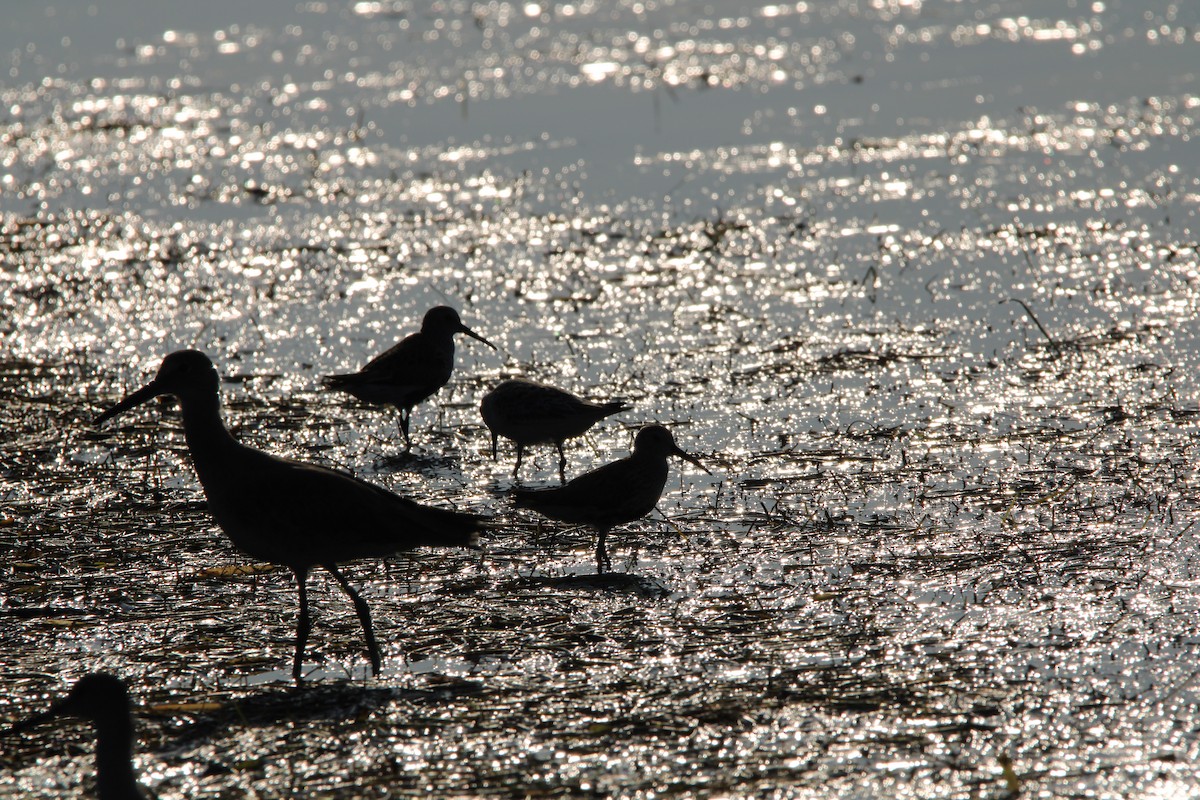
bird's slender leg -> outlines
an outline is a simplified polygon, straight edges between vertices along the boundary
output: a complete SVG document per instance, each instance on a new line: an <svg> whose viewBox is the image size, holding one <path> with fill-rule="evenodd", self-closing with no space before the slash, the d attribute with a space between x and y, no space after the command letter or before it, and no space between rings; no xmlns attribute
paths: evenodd
<svg viewBox="0 0 1200 800"><path fill-rule="evenodd" d="M401 410L400 425L400 429L405 441L405 453L411 449L411 442L409 429L412 407Z"/></svg>
<svg viewBox="0 0 1200 800"><path fill-rule="evenodd" d="M564 485L566 484L565 473L566 459L563 447L563 440L560 439L555 442L559 455L559 462L560 482Z"/></svg>
<svg viewBox="0 0 1200 800"><path fill-rule="evenodd" d="M293 570L299 586L299 615L297 623L296 642L292 674L294 680L298 683L302 681L302 663L305 647L311 628L311 620L308 605L308 597L306 583L308 572L307 568Z"/></svg>
<svg viewBox="0 0 1200 800"><path fill-rule="evenodd" d="M371 663L373 676L377 676L381 667L381 655L373 631L369 608L367 604L341 573L331 564L324 564L324 568L332 574L343 590L351 599L364 630L367 646L367 652Z"/></svg>
<svg viewBox="0 0 1200 800"><path fill-rule="evenodd" d="M524 452L524 446L520 443L516 443L516 461L513 472L513 477L514 481L518 480L518 475Z"/></svg>
<svg viewBox="0 0 1200 800"><path fill-rule="evenodd" d="M611 561L608 555L606 547L607 528L600 528L598 531L598 540L596 552L597 562L597 570L598 574L603 574L607 572L611 569Z"/></svg>
<svg viewBox="0 0 1200 800"><path fill-rule="evenodd" d="M493 461L497 461L497 456L498 434L493 432L491 436L491 452Z"/></svg>

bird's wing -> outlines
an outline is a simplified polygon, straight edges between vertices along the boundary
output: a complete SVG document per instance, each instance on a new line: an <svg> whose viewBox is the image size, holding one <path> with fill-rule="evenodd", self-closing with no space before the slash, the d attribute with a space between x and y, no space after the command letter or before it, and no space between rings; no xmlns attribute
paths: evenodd
<svg viewBox="0 0 1200 800"><path fill-rule="evenodd" d="M337 563L363 557L383 555L420 546L474 546L483 521L474 515L426 506L345 473L318 466L275 457L252 450L258 456L244 461L236 480L221 483L234 489L219 488L215 495L206 485L213 514L237 546L254 556L285 564Z"/></svg>
<svg viewBox="0 0 1200 800"><path fill-rule="evenodd" d="M554 518L569 522L593 522L610 516L615 506L619 506L630 493L631 483L629 459L622 459L576 477L564 486L550 489L534 490L517 490L512 494L517 505L534 509Z"/></svg>
<svg viewBox="0 0 1200 800"><path fill-rule="evenodd" d="M447 353L445 348L436 346L420 332L406 337L391 348L373 359L363 368L362 373L373 374L385 377L389 380L402 380L409 375L423 377L444 371L448 363L452 368L453 350Z"/></svg>
<svg viewBox="0 0 1200 800"><path fill-rule="evenodd" d="M505 407L511 421L515 423L536 423L551 419L559 419L576 415L586 409L586 405L578 398L568 392L553 387L539 386L515 387Z"/></svg>

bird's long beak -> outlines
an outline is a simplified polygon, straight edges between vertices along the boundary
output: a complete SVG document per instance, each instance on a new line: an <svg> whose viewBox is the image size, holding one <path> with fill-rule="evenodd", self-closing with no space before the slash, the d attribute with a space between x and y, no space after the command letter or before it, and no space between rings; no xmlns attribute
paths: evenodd
<svg viewBox="0 0 1200 800"><path fill-rule="evenodd" d="M38 713L18 722L9 728L0 731L0 738L10 735L18 734L40 725L59 716L62 712L63 701L59 701L43 712Z"/></svg>
<svg viewBox="0 0 1200 800"><path fill-rule="evenodd" d="M473 331L464 324L459 330L459 332L463 333L489 346L494 350L498 350L498 347L482 336Z"/></svg>
<svg viewBox="0 0 1200 800"><path fill-rule="evenodd" d="M108 420L147 401L166 393L157 381L153 381L142 388L132 393L124 399L97 417L94 424L98 427Z"/></svg>
<svg viewBox="0 0 1200 800"><path fill-rule="evenodd" d="M677 446L674 445L673 454L695 465L707 474L711 475L712 473L702 464L698 458L684 451Z"/></svg>

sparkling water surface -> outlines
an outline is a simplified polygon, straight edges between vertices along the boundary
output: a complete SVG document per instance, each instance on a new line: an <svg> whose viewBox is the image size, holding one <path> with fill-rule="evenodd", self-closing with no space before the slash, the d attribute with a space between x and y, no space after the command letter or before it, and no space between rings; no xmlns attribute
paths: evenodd
<svg viewBox="0 0 1200 800"><path fill-rule="evenodd" d="M135 701L141 778L162 797L1186 797L1199 792L1200 545L1196 537L1200 154L1200 6L1179 2L570 2L144 3L18 3L0 28L0 465L0 725L40 710L82 673L103 668L127 679ZM98 431L91 421L182 346L205 350L221 370L225 418L239 439L272 452L340 468L422 501L492 516L483 552L431 551L346 568L373 608L385 669L370 679L353 610L332 580L315 578L309 684L296 690L288 677L297 603L291 574L238 556L208 516L172 402L154 403ZM594 535L512 509L512 445L494 462L477 403L492 384L516 374L635 406L568 445L568 477L625 455L640 424L663 422L714 474L676 461L658 510L609 539L620 581L592 581ZM500 351L460 337L453 381L413 414L414 451L404 455L394 410L368 408L320 388L321 375L353 370L415 328L426 309L446 302ZM80 796L90 783L91 735L82 723L60 722L0 742L0 798ZM547 446L527 457L522 484L555 485L558 456Z"/></svg>

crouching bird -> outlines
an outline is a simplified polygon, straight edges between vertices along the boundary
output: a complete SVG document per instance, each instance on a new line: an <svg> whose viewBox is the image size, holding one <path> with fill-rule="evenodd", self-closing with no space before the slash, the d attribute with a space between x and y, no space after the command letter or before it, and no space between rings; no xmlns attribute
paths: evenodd
<svg viewBox="0 0 1200 800"><path fill-rule="evenodd" d="M217 372L207 355L195 350L182 350L166 355L155 378L98 417L97 425L160 395L174 395L180 402L186 443L213 517L235 547L251 557L285 566L295 574L299 589L299 611L292 675L297 682L302 681L302 658L311 627L306 580L316 566L327 570L351 599L364 630L373 676L379 673L381 659L367 604L338 569L338 564L364 558L382 557L421 546L474 547L484 520L471 514L425 506L370 483L331 469L270 455L237 442L221 420Z"/></svg>
<svg viewBox="0 0 1200 800"><path fill-rule="evenodd" d="M554 443L558 451L560 480L565 483L566 458L563 447L565 440L580 436L605 417L632 409L624 401L613 401L601 404L589 402L565 390L523 379L511 379L500 383L483 397L480 408L482 418L491 432L493 460L496 460L498 437L503 436L516 444L516 461L512 478L517 479L525 448L533 444Z"/></svg>

